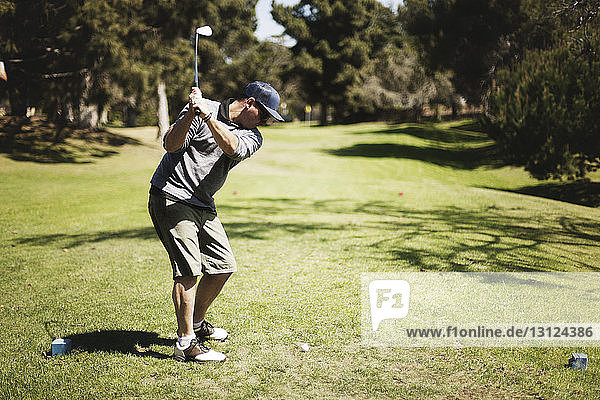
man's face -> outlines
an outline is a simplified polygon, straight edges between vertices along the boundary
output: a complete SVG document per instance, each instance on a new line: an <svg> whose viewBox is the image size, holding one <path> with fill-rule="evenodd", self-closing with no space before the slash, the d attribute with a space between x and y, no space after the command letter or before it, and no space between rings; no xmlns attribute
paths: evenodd
<svg viewBox="0 0 600 400"><path fill-rule="evenodd" d="M264 125L271 115L264 109L264 107L253 98L249 98L244 101L244 108L237 117L234 122L238 124L247 129L253 129L260 125Z"/></svg>

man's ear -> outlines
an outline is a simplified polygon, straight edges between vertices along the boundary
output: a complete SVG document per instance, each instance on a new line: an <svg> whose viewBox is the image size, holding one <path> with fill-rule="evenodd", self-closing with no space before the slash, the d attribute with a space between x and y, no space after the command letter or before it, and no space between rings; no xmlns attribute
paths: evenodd
<svg viewBox="0 0 600 400"><path fill-rule="evenodd" d="M248 107L250 107L254 104L255 100L255 98L254 97L250 97L246 99L246 103Z"/></svg>

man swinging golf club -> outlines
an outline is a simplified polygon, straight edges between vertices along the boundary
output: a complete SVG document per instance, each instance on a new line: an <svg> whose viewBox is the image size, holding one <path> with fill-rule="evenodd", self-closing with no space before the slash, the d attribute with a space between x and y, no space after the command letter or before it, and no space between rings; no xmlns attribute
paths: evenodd
<svg viewBox="0 0 600 400"><path fill-rule="evenodd" d="M204 344L207 339L224 340L229 335L225 329L214 327L205 319L206 312L232 273L236 271L236 263L225 231L217 216L213 196L224 184L230 169L256 152L262 144L263 139L257 127L272 117L279 121L284 121L277 111L280 99L276 90L265 82L252 82L245 87L238 99L229 99L221 103L203 98L199 87L193 87L189 97L189 101L164 136L163 145L166 151L151 180L149 211L155 229L169 256L173 272L174 284L172 294L178 326L178 338L174 348L174 358L180 361L225 361L226 355L211 349Z"/></svg>

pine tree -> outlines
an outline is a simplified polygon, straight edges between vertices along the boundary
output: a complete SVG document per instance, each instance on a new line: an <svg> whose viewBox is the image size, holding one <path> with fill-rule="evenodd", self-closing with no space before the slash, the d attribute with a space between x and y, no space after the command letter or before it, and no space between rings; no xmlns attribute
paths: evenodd
<svg viewBox="0 0 600 400"><path fill-rule="evenodd" d="M253 34L256 24L254 10L257 0L216 0L199 2L190 0L89 0L84 2L73 0L14 1L0 0L0 59L7 59L11 106L13 113L22 114L27 105L42 106L51 119L60 120L72 119L81 124L96 125L101 111L110 105L127 107L136 113L150 106L157 107L156 95L159 83L164 82L169 100L181 103L186 98L193 83L193 47L190 41L196 26L211 24L215 33L211 40L201 41L200 50L202 55L201 72L204 78L223 80L219 73L227 64L226 60L241 57L247 47L256 44ZM217 95L217 85L204 81L203 90L209 95Z"/></svg>
<svg viewBox="0 0 600 400"><path fill-rule="evenodd" d="M273 16L276 21L285 27L285 33L295 39L296 43L292 48L294 59L293 74L298 77L309 103L321 105L321 124L327 124L327 111L331 105L335 111L334 120L341 121L350 118L352 107L351 87L361 84L361 70L375 54L379 52L389 43L397 40L399 33L399 25L395 15L388 9L375 0L359 0L348 2L337 0L301 0L296 6L288 7L273 2Z"/></svg>
<svg viewBox="0 0 600 400"><path fill-rule="evenodd" d="M550 50L535 50L526 52L524 60L511 69L502 71L498 74L497 89L489 98L489 112L486 122L489 133L498 143L506 160L513 164L523 166L537 179L560 178L583 178L587 173L600 167L600 90L598 83L600 78L600 54L596 52L581 52L573 45ZM598 48L600 41L597 37L593 42L594 48Z"/></svg>
<svg viewBox="0 0 600 400"><path fill-rule="evenodd" d="M383 112L390 118L419 120L425 105L442 104L451 107L455 101L454 90L449 78L449 74L440 72L430 73L421 62L416 51L406 43L400 48L390 44L375 56L361 71L363 78L360 85L351 87L351 93L355 98L352 103L357 112L370 114L374 116Z"/></svg>
<svg viewBox="0 0 600 400"><path fill-rule="evenodd" d="M435 71L451 71L453 75L452 81L457 91L473 104L480 104L489 87L490 81L496 66L502 63L503 59L510 56L510 35L518 29L521 15L520 10L521 0L406 0L400 10L401 20L406 31L415 38L428 66Z"/></svg>

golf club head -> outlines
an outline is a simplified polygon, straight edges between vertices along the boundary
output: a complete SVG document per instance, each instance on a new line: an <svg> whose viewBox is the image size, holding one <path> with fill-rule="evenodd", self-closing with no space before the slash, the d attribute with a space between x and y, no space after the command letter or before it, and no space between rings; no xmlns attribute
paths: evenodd
<svg viewBox="0 0 600 400"><path fill-rule="evenodd" d="M211 36L213 32L212 31L211 27L207 25L203 26L196 29L196 34L202 36Z"/></svg>

